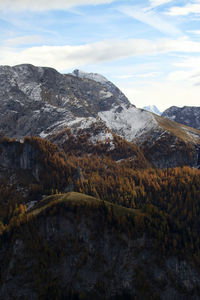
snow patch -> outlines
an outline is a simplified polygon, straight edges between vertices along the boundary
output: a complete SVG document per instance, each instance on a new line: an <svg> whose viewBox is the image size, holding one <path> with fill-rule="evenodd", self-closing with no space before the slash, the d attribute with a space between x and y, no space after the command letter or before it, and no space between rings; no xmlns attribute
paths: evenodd
<svg viewBox="0 0 200 300"><path fill-rule="evenodd" d="M103 76L99 74L95 73L89 73L79 70L78 71L77 69L72 72L72 75L80 78L84 78L93 80L102 84L104 84L108 83L108 80Z"/></svg>
<svg viewBox="0 0 200 300"><path fill-rule="evenodd" d="M100 97L105 98L105 99L108 98L112 97L113 95L111 92L107 91L107 92L103 90L101 91L100 92Z"/></svg>

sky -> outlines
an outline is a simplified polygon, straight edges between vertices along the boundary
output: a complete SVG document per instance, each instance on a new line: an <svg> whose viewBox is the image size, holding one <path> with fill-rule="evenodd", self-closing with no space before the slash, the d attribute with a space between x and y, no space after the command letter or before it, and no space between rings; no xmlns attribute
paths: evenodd
<svg viewBox="0 0 200 300"><path fill-rule="evenodd" d="M100 73L115 84L122 90L132 103L138 107L142 107L150 104L155 105L162 111L173 105L181 107L185 105L200 106L200 0L55 0L0 0L0 65L15 65L25 63L29 63L39 66L52 67L63 73L71 73L75 68L88 72Z"/></svg>

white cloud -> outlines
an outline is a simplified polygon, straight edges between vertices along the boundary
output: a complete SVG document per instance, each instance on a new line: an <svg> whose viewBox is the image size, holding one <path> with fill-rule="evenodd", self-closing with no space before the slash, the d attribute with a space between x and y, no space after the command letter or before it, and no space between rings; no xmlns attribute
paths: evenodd
<svg viewBox="0 0 200 300"><path fill-rule="evenodd" d="M8 0L0 0L0 10L11 10L18 11L22 10L33 11L43 11L61 9L59 10L64 10L72 7L84 5L89 5L108 4L113 2L116 0L53 0L49 1L49 0Z"/></svg>
<svg viewBox="0 0 200 300"><path fill-rule="evenodd" d="M50 46L34 47L20 50L8 48L1 48L0 55L0 64L8 64L12 65L24 63L30 63L38 65L49 66L54 67L60 70L63 70L76 67L81 66L88 64L99 63L108 61L112 61L118 59L123 58L134 55L147 53L148 49L154 52L154 46L151 42L144 40L133 40L117 41L109 40L100 42L88 44L77 46L72 46L68 45L64 46Z"/></svg>
<svg viewBox="0 0 200 300"><path fill-rule="evenodd" d="M129 39L125 40L107 40L95 43L76 46L72 46L68 45L64 46L50 46L32 47L24 49L13 49L9 47L1 47L0 54L0 65L6 64L13 65L24 63L29 63L37 65L53 67L61 71L82 66L112 61L138 55L154 55L158 54L175 52L190 53L200 53L200 42L195 42L185 39L175 39L177 40L164 39L158 40L154 42L149 40L141 39Z"/></svg>
<svg viewBox="0 0 200 300"><path fill-rule="evenodd" d="M200 1L196 1L196 3L190 3L184 6L175 6L171 7L167 13L168 15L175 16L185 16L193 13L194 14L200 14Z"/></svg>
<svg viewBox="0 0 200 300"><path fill-rule="evenodd" d="M196 42L190 40L186 37L175 40L168 40L170 39L161 40L160 45L160 47L163 47L163 51L166 50L169 52L172 51L170 52L195 53L199 53L200 51L200 42Z"/></svg>
<svg viewBox="0 0 200 300"><path fill-rule="evenodd" d="M146 24L149 25L154 28L163 33L171 35L181 35L181 31L164 17L163 15L161 16L153 11L149 9L136 6L123 6L119 8L118 9L118 10L126 15Z"/></svg>
<svg viewBox="0 0 200 300"><path fill-rule="evenodd" d="M166 4L167 3L174 1L172 0L150 0L150 3L151 7L155 7Z"/></svg>
<svg viewBox="0 0 200 300"><path fill-rule="evenodd" d="M189 30L186 32L198 35L200 35L200 30Z"/></svg>

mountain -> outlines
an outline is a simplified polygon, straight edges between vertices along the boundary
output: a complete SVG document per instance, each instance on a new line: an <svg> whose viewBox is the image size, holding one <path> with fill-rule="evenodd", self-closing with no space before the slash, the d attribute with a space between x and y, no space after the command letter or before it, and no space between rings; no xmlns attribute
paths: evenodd
<svg viewBox="0 0 200 300"><path fill-rule="evenodd" d="M147 111L151 112L158 115L161 115L161 113L158 108L154 105L150 105L148 106L144 106L143 109Z"/></svg>
<svg viewBox="0 0 200 300"><path fill-rule="evenodd" d="M97 142L113 144L114 136L117 135L126 141L137 144L145 154L147 159L153 166L160 167L170 167L185 164L196 167L198 163L200 136L200 131L179 124L165 119L144 110L138 109L133 105L129 101L121 91L101 75L89 73L84 73L76 70L71 74L60 74L56 70L49 68L37 67L30 65L20 65L13 67L4 66L0 67L0 112L1 116L0 123L0 133L11 138L15 137L19 139L25 136L38 136L49 139L60 146L69 139L68 128L73 136L82 136L82 139L87 139L89 143L97 144Z"/></svg>
<svg viewBox="0 0 200 300"><path fill-rule="evenodd" d="M188 126L195 128L200 130L200 107L192 106L185 106L181 108L176 106L172 106L163 112L162 115L164 117L175 121Z"/></svg>
<svg viewBox="0 0 200 300"><path fill-rule="evenodd" d="M92 80L79 78L71 75L65 75L58 73L55 69L47 68L35 67L31 65L20 65L11 68L6 66L0 68L0 97L1 105L0 114L1 112L0 128L3 134L10 137L22 137L28 135L42 135L43 132L53 131L54 127L57 131L64 127L70 126L74 123L79 123L87 118L89 124L97 117L98 112L111 109L114 106L122 104L129 105L128 99L116 88L112 88L112 93L108 91L105 86Z"/></svg>

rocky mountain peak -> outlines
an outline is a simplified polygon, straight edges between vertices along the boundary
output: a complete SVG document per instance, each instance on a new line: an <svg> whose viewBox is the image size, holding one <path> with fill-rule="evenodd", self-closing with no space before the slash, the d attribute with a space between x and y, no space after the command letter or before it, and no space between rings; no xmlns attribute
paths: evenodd
<svg viewBox="0 0 200 300"><path fill-rule="evenodd" d="M162 114L163 117L170 119L188 126L198 129L200 129L200 107L192 106L176 107L178 106L171 106L171 107L164 111Z"/></svg>
<svg viewBox="0 0 200 300"><path fill-rule="evenodd" d="M0 115L2 116L0 122L0 132L5 135L12 137L21 137L27 135L38 135L50 128L66 127L71 122L81 118L94 117L96 118L99 112L108 110L121 104L130 105L130 103L123 93L109 81L107 85L101 83L87 78L82 78L69 74L61 74L52 68L42 67L37 67L28 64L24 64L12 67L6 66L0 67Z"/></svg>
<svg viewBox="0 0 200 300"><path fill-rule="evenodd" d="M180 151L185 151L184 148L191 144L191 153L192 160L186 163L195 167L198 159L199 147L199 140L200 132L176 123L144 110L137 109L115 85L102 76L95 73L87 73L77 70L70 74L62 74L51 68L39 67L25 64L12 67L6 66L0 67L0 135L3 135L14 138L20 138L26 136L38 136L49 139L53 136L55 141L60 140L56 137L67 129L72 129L72 133L75 135L80 131L91 135L91 140L95 143L99 141L103 142L112 137L112 132L131 143L136 142L145 149L148 156L151 152L150 160L157 166L159 161L158 157L154 158L153 154L158 153L159 157L163 157L163 150L167 155L158 167L165 167L167 162L168 167L179 165L182 161L185 162L185 157L182 158L179 152L179 160L177 160L177 139L181 141L180 146ZM166 152L165 146L161 152L160 139L162 135L162 144L168 145L169 151ZM173 148L174 150L174 159L169 163ZM153 146L158 145L155 152ZM96 128L101 129L100 133Z"/></svg>

